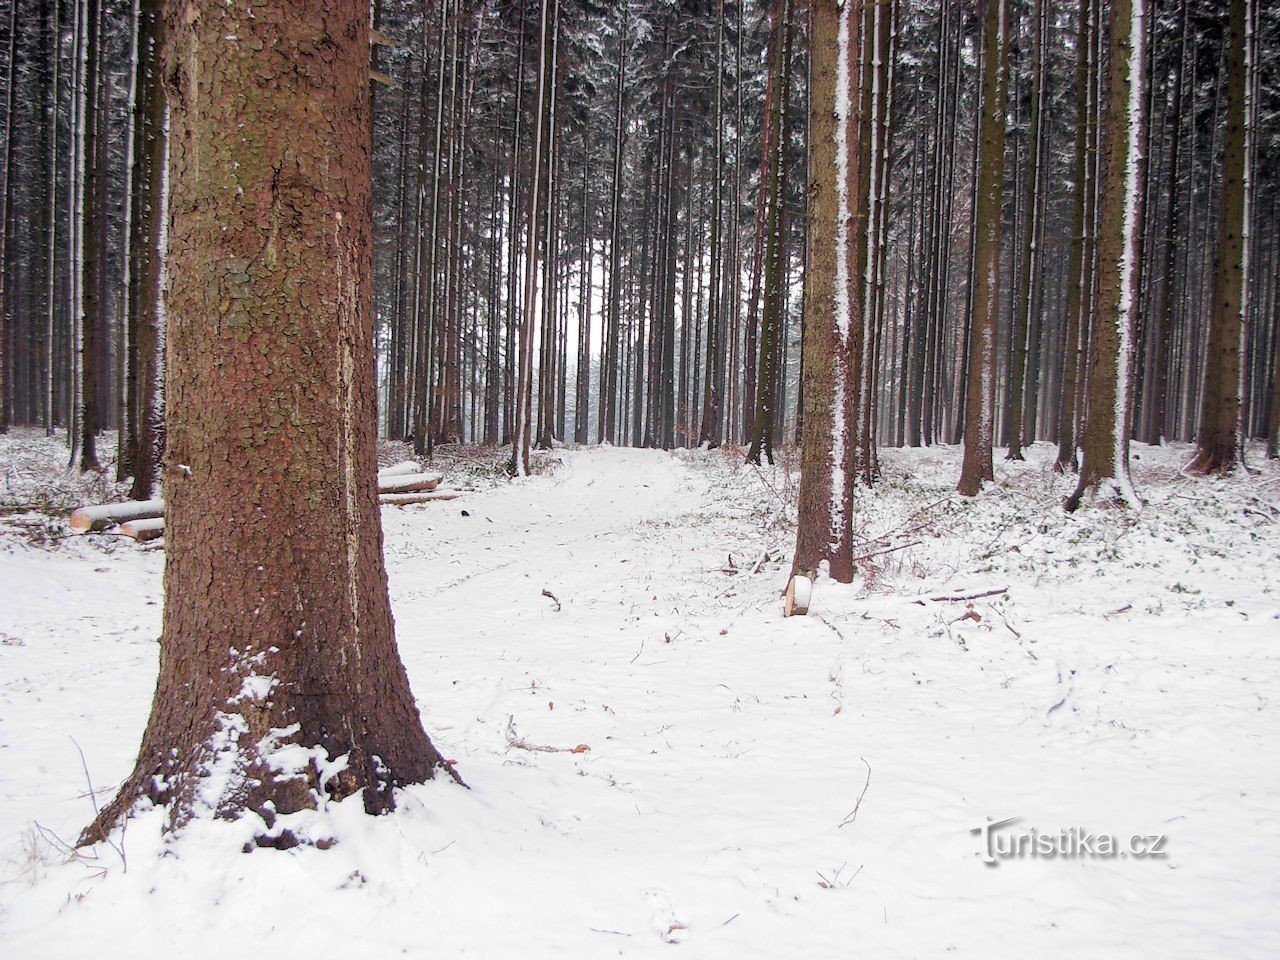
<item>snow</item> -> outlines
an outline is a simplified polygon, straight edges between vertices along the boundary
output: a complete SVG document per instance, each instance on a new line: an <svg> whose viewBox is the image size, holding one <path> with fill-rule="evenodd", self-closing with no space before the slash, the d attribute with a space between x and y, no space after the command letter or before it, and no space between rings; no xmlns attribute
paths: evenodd
<svg viewBox="0 0 1280 960"><path fill-rule="evenodd" d="M1039 443L972 500L953 494L959 448L882 452L885 480L855 495L855 553L883 551L852 587L817 581L809 617L782 618L797 478L783 466L753 470L730 451L566 450L556 472L470 490L463 499L382 512L398 640L428 731L471 788L441 779L402 791L395 814L367 818L358 797L281 819L298 835L335 844L241 853L256 825L196 818L175 843L160 834L160 811L145 811L112 841L69 860L54 837L70 842L93 815L86 775L102 803L131 767L155 680L163 552L116 537L41 538L7 515L0 523L0 898L0 956L122 958L181 949L185 958L237 956L248 945L284 956L662 957L920 957L1274 957L1280 950L1280 785L1274 693L1280 680L1280 592L1269 574L1280 562L1280 469L1224 480L1188 480L1177 473L1187 448L1134 446L1134 475L1146 508L1060 510L1074 480L1052 474L1053 446ZM982 825L1021 816L1008 830L1166 836L1166 858L1032 857L983 863ZM39 438L0 438L0 463L28 462ZM280 733L282 768L304 763Z"/></svg>

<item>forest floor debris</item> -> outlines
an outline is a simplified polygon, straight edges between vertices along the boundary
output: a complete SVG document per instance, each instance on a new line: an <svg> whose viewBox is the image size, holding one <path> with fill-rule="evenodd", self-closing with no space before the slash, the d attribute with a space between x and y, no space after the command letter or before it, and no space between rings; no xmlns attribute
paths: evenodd
<svg viewBox="0 0 1280 960"><path fill-rule="evenodd" d="M1280 688L1280 468L1257 460L1258 473L1225 480L1189 480L1177 472L1189 449L1134 447L1135 481L1147 504L1138 512L1091 505L1071 516L1060 509L1073 480L1051 472L1052 447L1040 443L973 501L954 496L958 449L885 450L882 482L856 494L858 535L867 555L854 585L814 584L809 617L781 616L793 537L794 471L742 466L740 451L559 450L541 476L501 480L502 451L459 450L429 467L470 486L465 511L434 506L382 513L399 644L429 733L472 789L442 779L404 791L396 814L368 819L355 799L318 811L334 848L241 853L236 824L197 822L170 844L154 812L137 817L118 843L128 862L106 847L69 859L54 838L71 839L92 816L78 744L100 803L131 768L155 678L163 554L119 548L119 538L39 539L6 522L0 532L0 953L24 958L123 957L182 947L190 958L226 957L250 942L276 952L549 957L665 956L679 940L699 958L966 956L1272 957L1280 953L1280 760L1276 689ZM29 494L59 504L79 480L50 474L45 495L25 438L0 438L0 462ZM1163 837L1159 857L1063 850L1075 829L1120 838ZM1035 830L1052 854L986 858L985 842L1015 841ZM21 518L65 531L65 515L23 511ZM407 459L403 450L385 449L383 465Z"/></svg>

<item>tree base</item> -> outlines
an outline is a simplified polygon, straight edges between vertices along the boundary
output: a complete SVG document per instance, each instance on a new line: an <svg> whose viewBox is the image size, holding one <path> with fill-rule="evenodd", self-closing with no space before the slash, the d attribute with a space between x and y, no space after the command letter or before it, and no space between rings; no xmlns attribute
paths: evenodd
<svg viewBox="0 0 1280 960"><path fill-rule="evenodd" d="M1236 444L1230 443L1198 446L1191 460L1183 469L1183 473L1192 476L1224 476L1233 472L1239 462Z"/></svg>

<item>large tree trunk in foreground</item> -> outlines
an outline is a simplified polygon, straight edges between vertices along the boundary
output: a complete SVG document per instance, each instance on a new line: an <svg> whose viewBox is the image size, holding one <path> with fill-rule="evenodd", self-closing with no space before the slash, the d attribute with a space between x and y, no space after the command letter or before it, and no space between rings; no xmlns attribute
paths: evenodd
<svg viewBox="0 0 1280 960"><path fill-rule="evenodd" d="M259 816L258 843L279 846L322 837L296 836L279 817L362 791L365 810L378 813L394 806L393 787L429 779L442 760L424 733L393 638L376 495L374 376L372 348L368 43L367 6L357 0L246 9L208 0L186 0L166 7L166 76L172 123L168 293L169 329L165 604L159 680L135 770L81 841L100 839L142 799L168 805L175 828L196 816Z"/></svg>

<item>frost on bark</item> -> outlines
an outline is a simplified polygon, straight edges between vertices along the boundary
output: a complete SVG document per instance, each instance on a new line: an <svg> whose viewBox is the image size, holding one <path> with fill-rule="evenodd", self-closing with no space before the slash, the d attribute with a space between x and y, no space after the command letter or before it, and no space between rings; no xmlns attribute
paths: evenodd
<svg viewBox="0 0 1280 960"><path fill-rule="evenodd" d="M1240 438L1243 379L1248 194L1246 93L1249 82L1245 32L1249 20L1246 0L1230 0L1227 16L1226 93L1227 99L1223 162L1223 189L1214 274L1214 297L1210 319L1202 404L1195 454L1185 470L1195 474L1213 474L1230 472L1241 455Z"/></svg>
<svg viewBox="0 0 1280 960"><path fill-rule="evenodd" d="M969 340L969 371L965 402L964 456L957 491L966 497L978 494L984 481L994 480L993 462L996 338L999 310L1001 218L1004 174L1005 116L1008 80L1005 0L986 0L984 35L982 102L976 219L977 236L974 263L973 317Z"/></svg>
<svg viewBox="0 0 1280 960"><path fill-rule="evenodd" d="M134 771L81 840L93 843L145 800L167 806L173 828L199 816L259 816L258 843L283 847L298 841L276 817L361 792L369 813L393 808L395 787L428 779L443 761L425 734L393 639L375 484L367 6L353 0L248 8L204 0L185 0L165 7L166 79L171 118L169 230L165 605L157 689Z"/></svg>
<svg viewBox="0 0 1280 960"><path fill-rule="evenodd" d="M1126 506L1138 502L1129 477L1129 447L1133 337L1138 300L1139 269L1137 261L1141 226L1144 170L1141 149L1144 138L1144 34L1145 0L1112 0L1110 7L1107 110L1105 119L1101 209L1099 222L1097 311L1090 340L1087 407L1082 447L1083 457L1077 487L1064 506L1074 512L1087 491L1096 495L1105 490Z"/></svg>
<svg viewBox="0 0 1280 960"><path fill-rule="evenodd" d="M811 34L810 175L808 247L805 275L804 374L804 404L797 542L791 575L812 578L826 560L831 578L846 583L853 579L851 543L851 494L855 464L856 386L851 380L851 342L862 322L861 299L853 294L854 240L863 235L857 230L859 122L853 114L852 72L859 43L863 4L849 0L819 0L813 5Z"/></svg>

